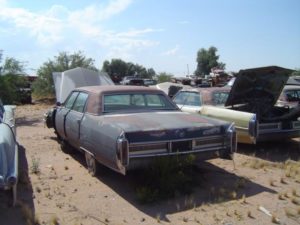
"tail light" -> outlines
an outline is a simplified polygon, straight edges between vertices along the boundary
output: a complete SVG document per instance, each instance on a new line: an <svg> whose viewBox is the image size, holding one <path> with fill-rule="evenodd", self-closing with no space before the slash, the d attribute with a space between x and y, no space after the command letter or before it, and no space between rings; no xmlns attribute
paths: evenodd
<svg viewBox="0 0 300 225"><path fill-rule="evenodd" d="M227 130L229 137L230 145L232 154L234 152L236 152L237 148L237 137L236 130L234 124L235 123L232 123Z"/></svg>
<svg viewBox="0 0 300 225"><path fill-rule="evenodd" d="M123 133L118 137L117 142L117 156L118 158L121 162L123 166L127 166L129 163L129 147L128 140L126 138L124 133Z"/></svg>
<svg viewBox="0 0 300 225"><path fill-rule="evenodd" d="M256 115L254 115L249 122L249 134L251 137L255 137L256 139L257 133L257 126L258 128L257 123Z"/></svg>

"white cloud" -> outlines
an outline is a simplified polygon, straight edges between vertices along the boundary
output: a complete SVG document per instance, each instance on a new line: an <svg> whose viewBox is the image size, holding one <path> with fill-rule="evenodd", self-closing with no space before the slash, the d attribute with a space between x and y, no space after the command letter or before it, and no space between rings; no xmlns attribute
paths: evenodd
<svg viewBox="0 0 300 225"><path fill-rule="evenodd" d="M128 8L133 0L110 0L107 5L99 4L88 5L84 8L75 10L71 10L61 5L54 5L46 11L42 12L35 12L21 8L11 7L7 4L5 4L5 0L0 0L0 20L10 24L10 29L22 35L27 34L34 38L41 47L45 48L63 46L63 51L67 48L78 50L77 49L83 46L97 48L104 48L109 55L130 58L135 52L139 52L143 49L158 45L160 43L147 38L148 34L164 31L161 29L156 29L150 28L136 29L132 28L128 30L124 29L124 31L107 30L105 27L105 21L122 12Z"/></svg>
<svg viewBox="0 0 300 225"><path fill-rule="evenodd" d="M100 22L109 19L115 15L116 15L120 13L128 8L132 1L133 0L111 0L107 6L99 5L92 5L88 6L81 10L77 10L70 13L69 20L69 21L76 20L74 21L79 21L91 23Z"/></svg>
<svg viewBox="0 0 300 225"><path fill-rule="evenodd" d="M102 19L107 19L114 15L118 14L126 9L132 2L132 0L119 0L113 1L111 0L109 5L99 14Z"/></svg>
<svg viewBox="0 0 300 225"><path fill-rule="evenodd" d="M49 17L46 15L39 15L25 10L20 8L13 8L2 6L0 9L0 19L7 21L14 24L16 29L23 29L27 30L29 34L36 37L39 42L45 44L49 42L55 42L61 39L60 33L62 28L62 22L54 17Z"/></svg>
<svg viewBox="0 0 300 225"><path fill-rule="evenodd" d="M164 55L175 55L178 51L180 48L179 44L178 46L177 44L175 47L162 53Z"/></svg>
<svg viewBox="0 0 300 225"><path fill-rule="evenodd" d="M148 28L140 30L132 29L126 32L122 32L117 34L119 38L120 37L134 37L142 35L147 33L160 32L164 30L162 29L157 29Z"/></svg>

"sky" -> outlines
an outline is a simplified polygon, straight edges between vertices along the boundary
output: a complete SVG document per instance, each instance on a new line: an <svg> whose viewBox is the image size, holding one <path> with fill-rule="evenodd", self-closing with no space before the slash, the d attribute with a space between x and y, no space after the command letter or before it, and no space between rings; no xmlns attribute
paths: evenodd
<svg viewBox="0 0 300 225"><path fill-rule="evenodd" d="M300 0L163 0L159 1L145 0L68 0L61 1L53 0L44 1L38 0L0 0L0 48L3 52L3 57L13 57L26 64L28 74L35 75L38 68L47 60L51 60L61 52L72 53L82 51L86 57L94 58L96 68L101 69L104 60L118 58L128 62L136 63L148 68L153 68L157 73L162 72L170 73L176 76L182 76L193 73L196 68L197 51L202 48L208 49L212 45L218 49L219 61L226 64L226 71L237 71L248 68L275 65L293 69L300 68Z"/></svg>

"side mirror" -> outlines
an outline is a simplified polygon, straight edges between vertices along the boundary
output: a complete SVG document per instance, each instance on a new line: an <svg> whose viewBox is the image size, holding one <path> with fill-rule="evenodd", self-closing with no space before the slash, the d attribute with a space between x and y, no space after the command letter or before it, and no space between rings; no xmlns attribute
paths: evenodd
<svg viewBox="0 0 300 225"><path fill-rule="evenodd" d="M56 106L61 106L62 105L61 102L56 102Z"/></svg>

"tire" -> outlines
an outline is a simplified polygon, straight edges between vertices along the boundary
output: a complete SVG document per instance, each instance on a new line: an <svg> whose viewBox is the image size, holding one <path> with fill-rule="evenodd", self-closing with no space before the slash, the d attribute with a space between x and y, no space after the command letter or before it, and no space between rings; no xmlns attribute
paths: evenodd
<svg viewBox="0 0 300 225"><path fill-rule="evenodd" d="M92 176L96 176L99 170L99 166L98 163L94 157L90 153L86 152L85 153L85 158L87 166L88 171L91 175Z"/></svg>
<svg viewBox="0 0 300 225"><path fill-rule="evenodd" d="M64 140L63 139L60 143L61 149L64 153L69 154L73 152L73 150L72 146L71 146Z"/></svg>

